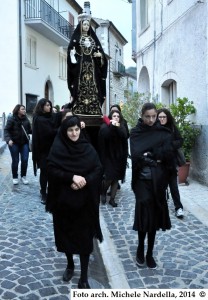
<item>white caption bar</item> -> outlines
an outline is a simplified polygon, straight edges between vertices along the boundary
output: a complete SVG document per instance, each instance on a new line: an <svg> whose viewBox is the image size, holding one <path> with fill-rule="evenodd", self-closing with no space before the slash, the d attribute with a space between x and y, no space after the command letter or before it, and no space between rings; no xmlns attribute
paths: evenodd
<svg viewBox="0 0 208 300"><path fill-rule="evenodd" d="M180 300L194 299L198 300L201 299L208 300L208 289L168 289L170 290L162 289L105 289L87 289L83 290L77 289L71 289L70 298L71 300L84 299L88 300L91 299L96 299L121 300L129 299L133 300L138 299L161 299L165 300L174 299L182 299Z"/></svg>

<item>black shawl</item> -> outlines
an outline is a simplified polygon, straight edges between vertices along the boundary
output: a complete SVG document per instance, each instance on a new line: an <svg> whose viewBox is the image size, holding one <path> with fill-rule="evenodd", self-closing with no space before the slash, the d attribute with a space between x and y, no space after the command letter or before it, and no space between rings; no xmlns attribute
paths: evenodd
<svg viewBox="0 0 208 300"><path fill-rule="evenodd" d="M157 161L157 160L161 161L167 170L172 171L174 170L174 150L172 146L172 136L171 131L167 128L161 125L157 120L153 126L149 126L145 124L140 118L135 128L132 129L130 135L130 146L132 162L132 187L134 191L134 186L137 174L138 174L144 165L148 165L148 158L146 158L142 155L146 152L151 152L151 160Z"/></svg>
<svg viewBox="0 0 208 300"><path fill-rule="evenodd" d="M87 183L84 194L85 193L91 207L91 212L93 216L95 228L95 235L101 242L102 238L102 235L99 222L99 205L100 189L102 177L102 167L97 153L91 144L81 134L79 139L75 142L71 141L67 136L67 130L72 119L77 118L75 115L64 120L56 137L52 146L47 160L48 164L48 197L46 205L46 210L52 212L56 209L56 196L60 191L61 186L64 181L69 187L72 182L73 175L79 175L85 177ZM59 172L59 177L51 176L50 171L51 166ZM71 194L76 193L71 188Z"/></svg>
<svg viewBox="0 0 208 300"><path fill-rule="evenodd" d="M34 173L35 177L37 174L37 170L40 166L40 161L43 156L46 158L49 153L51 147L55 137L57 133L57 130L60 125L62 116L62 115L61 111L60 113L48 113L36 114L33 116L32 129L32 156Z"/></svg>

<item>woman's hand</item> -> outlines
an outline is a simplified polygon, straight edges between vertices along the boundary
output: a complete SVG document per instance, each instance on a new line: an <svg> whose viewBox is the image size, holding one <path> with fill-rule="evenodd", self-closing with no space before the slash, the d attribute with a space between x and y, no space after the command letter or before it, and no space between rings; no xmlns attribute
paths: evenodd
<svg viewBox="0 0 208 300"><path fill-rule="evenodd" d="M13 141L11 139L8 143L9 146L12 146L13 145Z"/></svg>
<svg viewBox="0 0 208 300"><path fill-rule="evenodd" d="M114 126L115 126L119 127L120 125L120 123L114 120L110 120L111 124Z"/></svg>
<svg viewBox="0 0 208 300"><path fill-rule="evenodd" d="M86 184L86 181L84 177L78 175L74 175L73 178L73 182L78 188L79 189L83 188Z"/></svg>
<svg viewBox="0 0 208 300"><path fill-rule="evenodd" d="M77 185L74 183L73 184L72 182L71 187L73 190L78 190L79 189Z"/></svg>

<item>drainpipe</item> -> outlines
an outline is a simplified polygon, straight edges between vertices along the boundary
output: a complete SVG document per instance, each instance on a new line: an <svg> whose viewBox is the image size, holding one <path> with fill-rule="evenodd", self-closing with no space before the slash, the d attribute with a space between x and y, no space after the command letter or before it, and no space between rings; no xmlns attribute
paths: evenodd
<svg viewBox="0 0 208 300"><path fill-rule="evenodd" d="M154 43L153 48L154 46L153 51L154 51L153 54L153 78L152 93L152 97L156 96L154 95L155 93L155 64L156 48L156 0L154 2Z"/></svg>
<svg viewBox="0 0 208 300"><path fill-rule="evenodd" d="M110 82L110 78L111 62L109 58L108 71L108 77L109 81L108 88L108 109L106 106L107 114L109 114L110 109L111 93ZM112 23L110 22L109 21L108 32L108 54L110 58L110 28Z"/></svg>
<svg viewBox="0 0 208 300"><path fill-rule="evenodd" d="M20 93L20 103L22 106L23 102L23 91L22 74L22 17L21 19L22 13L21 14L22 8L22 0L20 0L19 3L19 81L20 87L19 85Z"/></svg>

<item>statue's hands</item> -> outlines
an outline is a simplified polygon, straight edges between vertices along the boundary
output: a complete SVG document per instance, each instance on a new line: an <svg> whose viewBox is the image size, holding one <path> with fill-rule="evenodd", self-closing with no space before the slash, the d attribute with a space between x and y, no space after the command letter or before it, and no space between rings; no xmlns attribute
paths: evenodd
<svg viewBox="0 0 208 300"><path fill-rule="evenodd" d="M75 57L76 51L74 46L73 48L70 52L71 62L74 64L78 63L77 62Z"/></svg>
<svg viewBox="0 0 208 300"><path fill-rule="evenodd" d="M86 126L84 121L82 121L80 122L81 126L81 129L85 128L85 126Z"/></svg>
<svg viewBox="0 0 208 300"><path fill-rule="evenodd" d="M75 55L76 53L75 47L72 48L74 49L71 49L70 53L71 55Z"/></svg>
<svg viewBox="0 0 208 300"><path fill-rule="evenodd" d="M99 53L99 49L96 53L95 51L93 55L95 57L102 57L102 53L100 51Z"/></svg>

